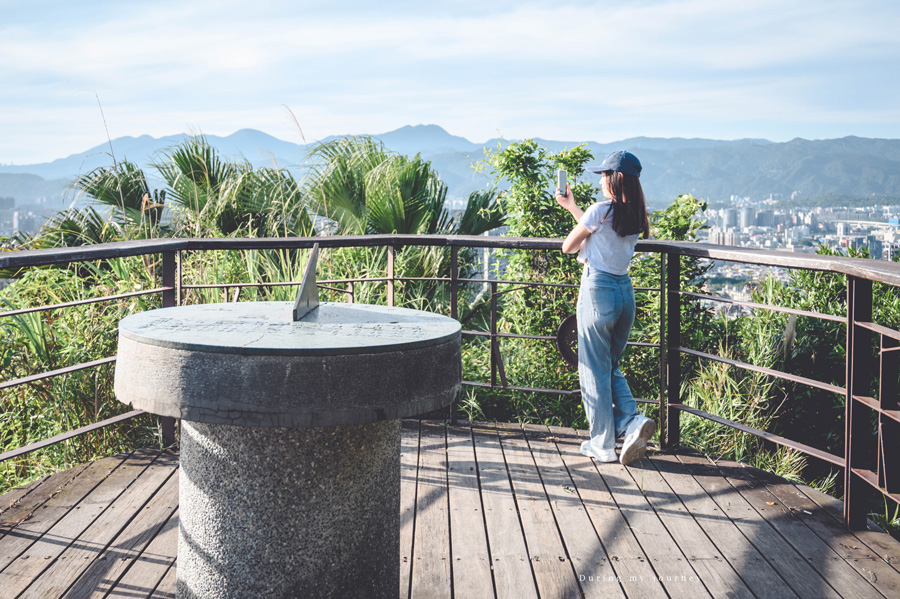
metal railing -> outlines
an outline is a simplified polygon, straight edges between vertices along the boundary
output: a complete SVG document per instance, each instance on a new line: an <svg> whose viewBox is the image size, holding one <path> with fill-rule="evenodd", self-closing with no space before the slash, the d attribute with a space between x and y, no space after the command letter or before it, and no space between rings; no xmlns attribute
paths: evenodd
<svg viewBox="0 0 900 599"><path fill-rule="evenodd" d="M809 255L681 242L647 241L638 243L636 251L660 254L659 287L638 288L660 294L659 343L631 343L659 349L660 386L658 399L639 399L659 405L660 433L662 448L673 448L680 444L680 413L687 412L809 455L844 469L844 524L853 529L866 527L866 491L868 487L900 504L900 405L898 383L900 372L900 332L872 322L872 282L900 286L900 264L842 257ZM0 318L30 312L64 309L80 305L159 293L163 307L180 305L186 290L218 288L235 290L234 302L244 287L300 285L294 281L183 285L181 271L182 252L306 249L317 243L323 248L387 247L387 272L385 277L321 280L320 286L348 294L350 302L355 300L354 284L379 282L387 286L387 304L394 305L397 282L426 280L450 285L450 316L456 319L460 285L479 283L490 287L490 326L488 331L464 330L466 336L490 338L490 381L465 381L465 385L509 391L548 393L577 397L579 391L516 386L508 384L499 341L504 338L555 340L550 336L498 332L499 296L526 286L542 285L575 288L575 284L459 277L459 251L462 247L536 251L558 251L562 240L503 237L376 235L259 239L166 239L134 241L63 249L8 252L0 253L0 268L10 269L159 254L162 262L160 286L146 291L105 296L74 302L1 312ZM841 323L846 325L846 387L839 386L698 351L682 345L682 303L685 298L770 310ZM837 455L691 407L682 402L682 355L711 360L837 394L845 399L844 456ZM681 257L694 257L775 267L820 271L847 275L847 310L843 317L681 290ZM395 251L406 246L437 246L450 248L450 272L448 277L402 277L395 272ZM143 414L133 411L1 454L1 462ZM0 390L116 361L113 356L0 383ZM163 436L166 443L174 441L174 420L162 419ZM877 399L867 394L876 383L880 386ZM877 420L877 434L872 438L871 421ZM879 342L877 355L872 354L876 335ZM878 456L874 468L871 464L871 456ZM499 289L499 285L513 285L511 289Z"/></svg>

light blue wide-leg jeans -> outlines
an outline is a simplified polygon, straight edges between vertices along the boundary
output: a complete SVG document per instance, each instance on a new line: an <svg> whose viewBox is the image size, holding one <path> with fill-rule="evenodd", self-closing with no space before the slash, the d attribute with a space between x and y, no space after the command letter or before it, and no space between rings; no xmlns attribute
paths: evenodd
<svg viewBox="0 0 900 599"><path fill-rule="evenodd" d="M614 450L616 437L624 435L631 420L638 414L636 404L619 366L635 318L635 302L632 281L628 275L617 275L584 266L577 307L579 375L583 404L590 430L592 448L599 450Z"/></svg>

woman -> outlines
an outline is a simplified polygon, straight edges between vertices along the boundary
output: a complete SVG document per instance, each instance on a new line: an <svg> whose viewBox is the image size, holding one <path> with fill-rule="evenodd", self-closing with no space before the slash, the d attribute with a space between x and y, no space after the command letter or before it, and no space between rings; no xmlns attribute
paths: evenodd
<svg viewBox="0 0 900 599"><path fill-rule="evenodd" d="M571 213L578 223L563 242L562 251L577 254L584 267L577 307L579 374L583 405L590 428L590 440L582 443L581 452L602 462L616 462L615 441L618 436L625 436L619 460L627 466L645 456L647 442L656 431L656 422L640 414L619 366L635 316L635 303L633 286L627 272L639 235L650 236L644 197L639 178L642 167L637 157L628 152L620 151L609 155L593 172L602 174L601 185L605 201L596 203L583 212L575 203L571 190L567 186L566 197L557 189L556 201Z"/></svg>

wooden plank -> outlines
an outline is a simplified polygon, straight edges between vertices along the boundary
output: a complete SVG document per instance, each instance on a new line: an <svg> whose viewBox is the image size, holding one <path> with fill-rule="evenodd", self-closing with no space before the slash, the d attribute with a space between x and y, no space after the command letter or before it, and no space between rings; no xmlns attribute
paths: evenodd
<svg viewBox="0 0 900 599"><path fill-rule="evenodd" d="M580 453L581 439L573 429L551 426L549 430L566 466L574 487L581 499L587 514L604 545L616 577L627 596L652 599L668 597L648 558L612 497L591 459Z"/></svg>
<svg viewBox="0 0 900 599"><path fill-rule="evenodd" d="M154 495L144 502L133 518L100 557L92 562L90 566L67 592L65 596L89 599L101 599L111 590L122 575L139 556L177 509L178 501L178 482L177 469L170 469L169 478Z"/></svg>
<svg viewBox="0 0 900 599"><path fill-rule="evenodd" d="M17 526L31 517L33 513L58 492L73 482L90 464L86 463L67 470L58 472L43 479L38 485L16 499L15 503L5 506L0 527L0 544L4 543L3 538ZM123 460L125 456L120 456Z"/></svg>
<svg viewBox="0 0 900 599"><path fill-rule="evenodd" d="M411 595L412 599L451 597L452 571L450 549L451 545L448 510L446 437L444 424L421 422L420 443L416 499L416 515L413 547L415 552L412 567Z"/></svg>
<svg viewBox="0 0 900 599"><path fill-rule="evenodd" d="M552 510L523 432L518 425L497 423L501 444L511 480L528 551L540 596L557 598L582 596L583 591L576 576L553 515Z"/></svg>
<svg viewBox="0 0 900 599"><path fill-rule="evenodd" d="M766 481L767 489L784 507L788 509L820 537L838 554L880 591L886 597L900 597L900 574L885 558L862 541L858 535L844 528L842 524L829 516L793 484L787 481L777 482ZM893 542L894 563L900 564L900 545L885 533L866 533L879 536L884 541Z"/></svg>
<svg viewBox="0 0 900 599"><path fill-rule="evenodd" d="M5 513L18 502L22 500L25 496L44 482L50 476L43 476L24 485L12 489L0 496L0 521L6 523Z"/></svg>
<svg viewBox="0 0 900 599"><path fill-rule="evenodd" d="M110 545L133 517L145 507L149 499L167 479L171 478L176 471L177 457L168 451L158 457L117 499L113 504L96 519L84 533L53 562L24 592L20 597L25 598L43 599L62 596L71 585L99 560L106 559Z"/></svg>
<svg viewBox="0 0 900 599"><path fill-rule="evenodd" d="M155 451L139 450L101 481L75 508L71 509L48 530L0 573L0 580L8 596L16 596L26 588L86 531L85 530L122 494L125 489L137 479L144 470L160 453Z"/></svg>
<svg viewBox="0 0 900 599"><path fill-rule="evenodd" d="M448 426L447 432L448 486L453 563L453 596L477 599L495 597L491 572L491 562L481 501L478 474L478 466L476 462L471 430L468 426Z"/></svg>
<svg viewBox="0 0 900 599"><path fill-rule="evenodd" d="M798 596L813 599L821 599L826 598L837 599L839 595L818 572L814 569L757 512L749 502L724 479L709 460L704 457L685 455L677 456L695 479L714 500L723 513L731 519L744 535L769 561Z"/></svg>
<svg viewBox="0 0 900 599"><path fill-rule="evenodd" d="M675 456L664 454L654 454L650 462L662 476L669 486L678 496L682 503L698 524L755 595L759 597L778 597L787 599L797 596L753 545L743 535L740 530L725 515Z"/></svg>
<svg viewBox="0 0 900 599"><path fill-rule="evenodd" d="M597 463L592 461L591 467L601 478L602 488L608 491L611 504L616 506L650 562L666 592L673 598L694 599L711 596L703 582L700 574L665 526L664 522L650 504L642 489L636 484L625 467L618 463ZM577 443L588 438L587 431L577 430ZM590 470L584 474L585 478L590 478ZM667 493L666 498L671 500L671 495Z"/></svg>
<svg viewBox="0 0 900 599"><path fill-rule="evenodd" d="M473 425L472 430L481 488L481 496L488 539L490 546L493 575L497 599L536 599L538 595L534 575L516 505L503 453L497 432L493 425Z"/></svg>
<svg viewBox="0 0 900 599"><path fill-rule="evenodd" d="M739 597L750 598L754 595L737 572L710 540L699 525L648 459L643 459L623 469L646 498L676 542L687 557L702 582L713 597ZM676 584L674 582L665 584L667 589Z"/></svg>
<svg viewBox="0 0 900 599"><path fill-rule="evenodd" d="M879 599L884 595L871 584L871 580L848 563L821 538L806 525L803 520L806 515L801 511L796 513L782 503L766 487L765 483L747 475L738 464L719 462L717 467L731 484L756 510L775 529L818 571L841 596L850 599Z"/></svg>
<svg viewBox="0 0 900 599"><path fill-rule="evenodd" d="M176 599L176 567L174 564L166 573L149 599Z"/></svg>
<svg viewBox="0 0 900 599"><path fill-rule="evenodd" d="M24 513L26 519L10 530L0 541L0 569L4 570L8 566L70 511L104 479L124 461L124 455L100 460L87 465L73 478L69 476L61 477L60 481L67 480L66 486L58 487L55 483L46 489L42 489L43 485L28 495L23 505L12 508L10 512ZM47 499L42 505L34 506L43 497Z"/></svg>
<svg viewBox="0 0 900 599"><path fill-rule="evenodd" d="M417 467L419 457L418 453L419 439L419 420L403 420L401 431L401 473L400 508L400 597L408 597L410 591L413 548L413 536L415 525Z"/></svg>
<svg viewBox="0 0 900 599"><path fill-rule="evenodd" d="M524 425L525 436L539 474L560 534L578 581L586 598L625 597L621 583L600 538L597 534L576 489L553 438L546 426ZM645 596L639 593L633 596Z"/></svg>
<svg viewBox="0 0 900 599"><path fill-rule="evenodd" d="M107 598L130 599L136 597L146 597L155 589L170 569L174 571L177 553L179 528L178 513L176 509L147 547L133 563L118 581Z"/></svg>
<svg viewBox="0 0 900 599"><path fill-rule="evenodd" d="M900 543L886 533L869 530L848 531L843 525L843 503L831 496L804 485L795 484L763 471L741 464L729 463L741 468L742 472L766 483L772 493L776 495L783 504L795 512L805 510L811 513L813 517L804 513L804 521L824 539L831 544L832 548L848 560L860 560L860 567L867 578L872 581L873 576L882 580L893 580L895 575L888 571L883 571L883 577L879 577L874 570L871 575L866 572L868 559L875 559L884 562L897 572L900 567Z"/></svg>
<svg viewBox="0 0 900 599"><path fill-rule="evenodd" d="M854 534L874 552L896 569L900 569L900 548L895 540L869 519L867 522L868 530L855 530ZM794 485L798 490L827 511L832 516L843 525L843 502L815 489L799 485Z"/></svg>

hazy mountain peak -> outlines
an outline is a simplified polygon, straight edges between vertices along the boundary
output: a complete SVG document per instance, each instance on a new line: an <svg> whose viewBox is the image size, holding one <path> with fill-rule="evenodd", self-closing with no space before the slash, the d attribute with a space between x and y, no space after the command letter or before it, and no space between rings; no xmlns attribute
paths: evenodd
<svg viewBox="0 0 900 599"><path fill-rule="evenodd" d="M807 198L828 194L900 196L900 140L872 139L849 136L834 140L806 140L799 138L781 144L762 139L716 140L697 138L660 138L641 136L609 143L585 142L597 162L612 151L627 149L636 152L644 165L642 181L647 199L659 205L684 192L715 200L727 200L731 194L759 199L773 193L788 197L795 191ZM452 135L437 124L408 125L376 136L389 150L408 155L420 154L429 161L449 187L450 196L463 197L489 183L484 175L473 172L472 162L481 158L484 147L504 147L513 140L495 139L477 145L463 137ZM107 140L88 150L44 164L0 166L0 196L16 196L24 201L57 193L45 185L39 188L30 178L13 177L12 173L27 173L49 179L70 180L97 167L112 165L109 144ZM225 136L205 135L208 141L224 158L246 160L256 166L297 168L300 177L307 150L299 133L295 142L282 140L260 131L244 128ZM136 162L152 178L156 173L151 163L159 159L160 152L184 141L187 133L156 138L147 135L125 136L111 140L116 159ZM554 152L583 142L537 140Z"/></svg>

